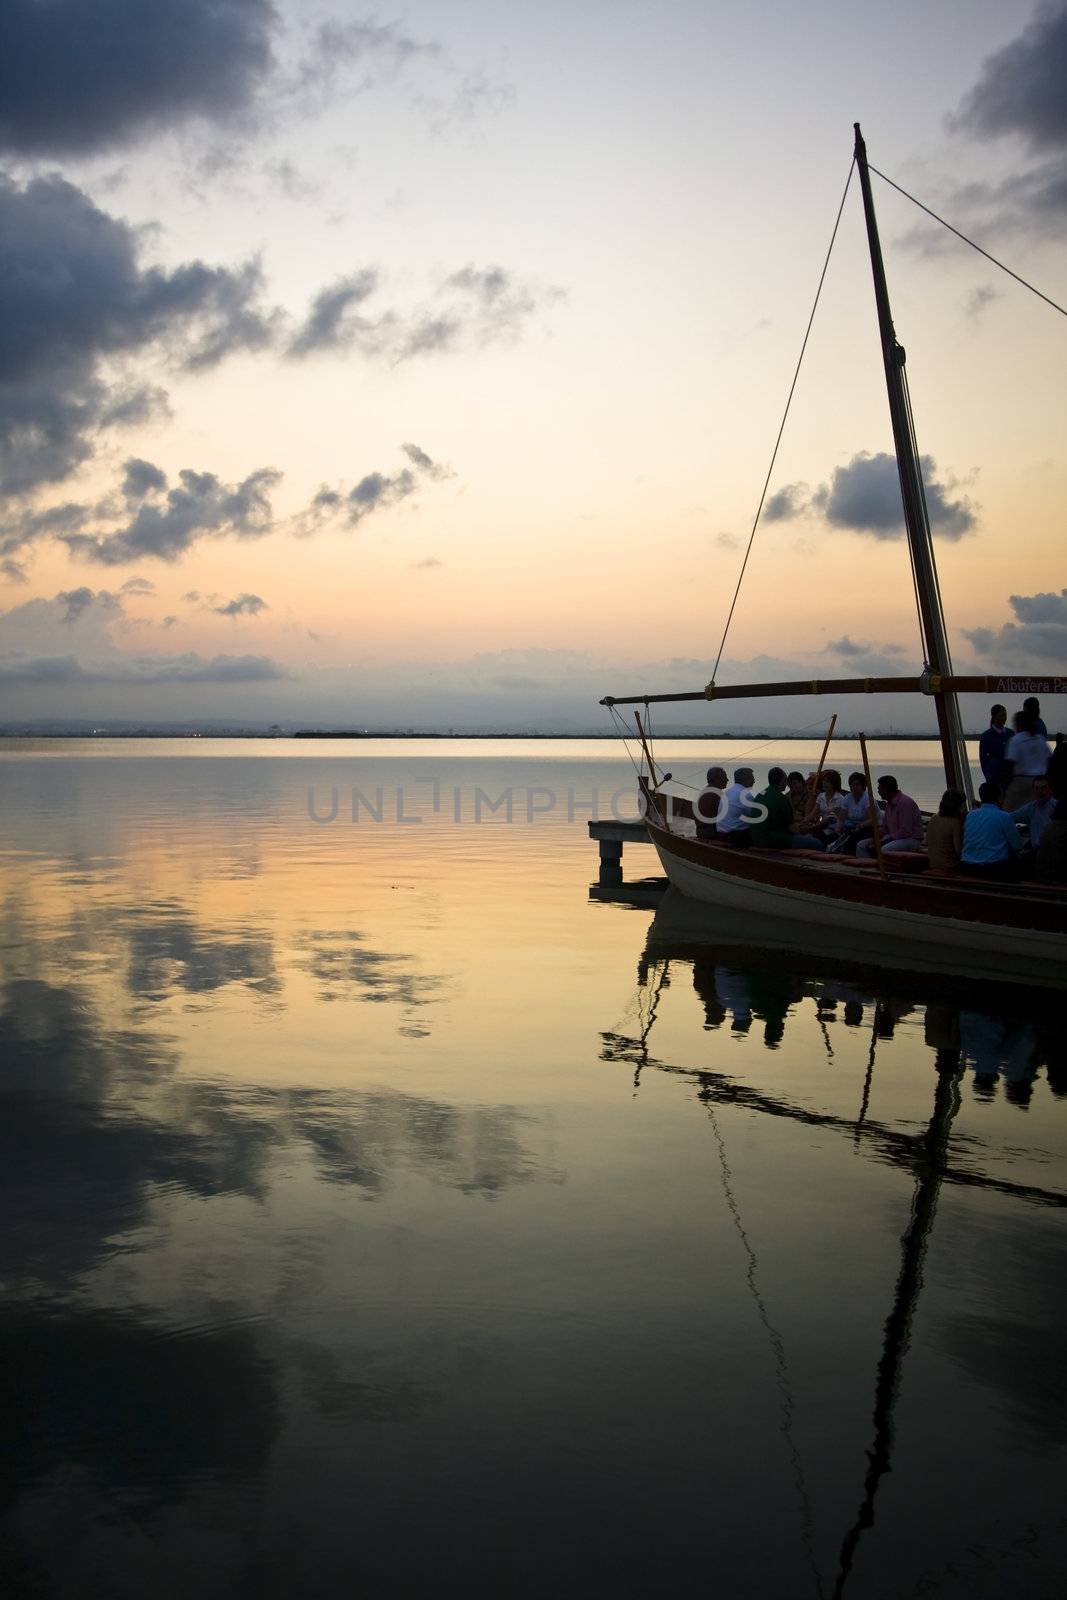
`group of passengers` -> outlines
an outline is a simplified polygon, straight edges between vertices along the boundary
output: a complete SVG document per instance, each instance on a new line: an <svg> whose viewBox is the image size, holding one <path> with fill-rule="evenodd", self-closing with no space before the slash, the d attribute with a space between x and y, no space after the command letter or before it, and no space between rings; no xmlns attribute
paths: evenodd
<svg viewBox="0 0 1067 1600"><path fill-rule="evenodd" d="M872 818L867 778L862 771L849 774L846 787L838 770L823 768L816 785L813 777L772 767L765 788L757 794L751 767L736 768L731 783L725 768L712 767L697 807L697 835L735 846L841 853L869 859L877 853L926 854L929 874L941 877L964 875L996 881L1030 878L1067 883L1067 746L1060 735L1051 753L1037 700L1029 700L1014 720L1014 733L1006 734L1006 708L993 706L990 729L979 744L983 776L978 805L969 812L965 795L955 789L944 792L937 815L925 823L917 802L902 791L896 777L886 774L877 779L876 817Z"/></svg>

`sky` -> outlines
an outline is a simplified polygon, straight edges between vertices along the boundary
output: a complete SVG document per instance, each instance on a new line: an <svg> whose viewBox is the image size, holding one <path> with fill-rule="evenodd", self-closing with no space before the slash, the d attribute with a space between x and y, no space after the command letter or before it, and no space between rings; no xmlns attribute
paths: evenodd
<svg viewBox="0 0 1067 1600"><path fill-rule="evenodd" d="M861 120L873 164L1058 302L1067 306L1067 7L967 0L777 4L437 0L374 13L342 0L296 6L276 0L2 0L0 31L0 720L202 721L522 730L600 728L600 695L699 689L712 673ZM956 670L1050 675L1067 670L1067 564L1064 554L1067 319L874 178L889 286L909 376ZM921 662L859 197L854 175L718 680L917 672ZM822 703L680 713L722 727L810 725ZM867 720L924 727L928 706L893 700Z"/></svg>

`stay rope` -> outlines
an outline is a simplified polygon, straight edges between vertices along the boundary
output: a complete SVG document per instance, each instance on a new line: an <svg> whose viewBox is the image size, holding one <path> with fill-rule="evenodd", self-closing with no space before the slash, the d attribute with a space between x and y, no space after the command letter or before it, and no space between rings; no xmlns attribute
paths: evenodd
<svg viewBox="0 0 1067 1600"><path fill-rule="evenodd" d="M750 555L794 395L841 219L855 165L853 157L838 209L830 241L819 278L814 300L790 387L787 399L735 588L711 676L711 683L715 681Z"/></svg>
<svg viewBox="0 0 1067 1600"><path fill-rule="evenodd" d="M1058 312L1067 316L1067 309L1021 276L902 187L868 162L869 169L895 190L1002 271Z"/></svg>

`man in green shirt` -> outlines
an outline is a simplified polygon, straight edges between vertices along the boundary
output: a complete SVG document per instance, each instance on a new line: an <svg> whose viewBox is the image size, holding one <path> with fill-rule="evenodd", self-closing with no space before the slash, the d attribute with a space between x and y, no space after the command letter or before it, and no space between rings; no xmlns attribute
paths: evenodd
<svg viewBox="0 0 1067 1600"><path fill-rule="evenodd" d="M749 826L751 845L757 848L822 850L826 847L817 836L791 832L794 816L792 805L786 795L787 775L779 766L769 770L767 788L755 798L754 805L763 808L766 814L763 820Z"/></svg>

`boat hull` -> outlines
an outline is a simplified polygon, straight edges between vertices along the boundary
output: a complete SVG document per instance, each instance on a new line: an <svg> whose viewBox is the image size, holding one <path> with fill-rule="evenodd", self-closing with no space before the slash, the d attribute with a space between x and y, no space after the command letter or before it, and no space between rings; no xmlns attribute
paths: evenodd
<svg viewBox="0 0 1067 1600"><path fill-rule="evenodd" d="M886 878L846 865L793 860L781 852L741 851L678 837L649 819L649 833L670 883L689 899L716 909L709 928L726 936L732 915L764 919L769 927L795 926L799 942L831 937L855 952L889 960L906 957L934 970L1047 983L1067 982L1067 895L1034 893L891 874Z"/></svg>

